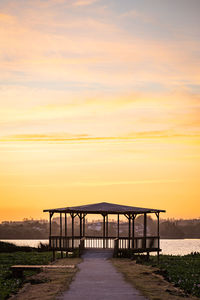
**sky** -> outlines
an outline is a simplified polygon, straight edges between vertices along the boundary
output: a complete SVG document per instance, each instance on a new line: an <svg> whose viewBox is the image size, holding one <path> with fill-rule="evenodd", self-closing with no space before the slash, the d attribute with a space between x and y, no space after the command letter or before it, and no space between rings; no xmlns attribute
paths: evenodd
<svg viewBox="0 0 200 300"><path fill-rule="evenodd" d="M194 0L105 0L0 0L0 194L1 198L0 211L0 220L21 220L25 218L47 218L44 209L102 202L107 202L149 208L165 209L164 218L200 218L200 59L200 0Z"/></svg>

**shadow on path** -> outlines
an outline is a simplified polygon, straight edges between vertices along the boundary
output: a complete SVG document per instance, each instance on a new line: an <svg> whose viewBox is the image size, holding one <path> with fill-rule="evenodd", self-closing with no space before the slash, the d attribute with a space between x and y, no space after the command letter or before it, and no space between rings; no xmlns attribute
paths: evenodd
<svg viewBox="0 0 200 300"><path fill-rule="evenodd" d="M108 259L112 257L112 251L106 250L87 250L82 257L83 261L79 266L80 271L76 275L75 279L71 284L69 290L64 293L59 299L62 300L124 300L145 300L146 298L140 294L140 292L134 288L131 284L125 281L122 274L118 272L112 264Z"/></svg>

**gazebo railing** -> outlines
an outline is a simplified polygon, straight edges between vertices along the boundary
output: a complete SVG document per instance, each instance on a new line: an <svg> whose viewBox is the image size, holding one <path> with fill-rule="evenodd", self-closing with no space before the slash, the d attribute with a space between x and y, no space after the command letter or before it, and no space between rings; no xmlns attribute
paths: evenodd
<svg viewBox="0 0 200 300"><path fill-rule="evenodd" d="M159 237L155 236L150 236L152 237L135 237L134 239L124 238L118 238L118 248L121 249L126 249L130 248L139 249L146 249L158 248L159 242ZM130 247L129 245L130 243Z"/></svg>
<svg viewBox="0 0 200 300"><path fill-rule="evenodd" d="M108 237L102 238L104 237L90 236L86 236L82 242L82 246L86 249L97 248L103 248L114 249L116 241L117 241L118 249L129 249L129 248L137 250L144 249L149 250L158 249L159 247L159 238L158 236L136 237L134 239L126 237L118 237L120 238L112 237ZM76 236L72 238L71 236L52 236L50 237L49 238L49 245L50 249L57 250L66 250L78 248L81 242L81 238L80 236Z"/></svg>

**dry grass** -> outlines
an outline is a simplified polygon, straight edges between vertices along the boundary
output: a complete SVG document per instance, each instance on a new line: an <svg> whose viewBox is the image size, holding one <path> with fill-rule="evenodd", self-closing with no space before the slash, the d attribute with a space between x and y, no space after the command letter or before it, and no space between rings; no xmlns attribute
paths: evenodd
<svg viewBox="0 0 200 300"><path fill-rule="evenodd" d="M45 300L51 300L56 299L56 297L64 291L67 290L76 273L78 269L77 267L74 269L59 269L53 270L49 269L42 272L29 278L27 282L17 295L11 297L10 299L15 300L36 300L40 299ZM74 264L76 265L82 261L78 258L65 258L57 260L54 264L59 265L70 265Z"/></svg>
<svg viewBox="0 0 200 300"><path fill-rule="evenodd" d="M136 264L136 262L129 259L121 259L117 258L112 260L113 265L118 269L118 271L122 272L127 280L132 283L134 287L141 291L142 294L151 300L183 300L184 298L193 300L198 298L190 296L186 296L181 290L175 287L170 283L166 281L163 277L154 273L158 269L156 268L139 264Z"/></svg>

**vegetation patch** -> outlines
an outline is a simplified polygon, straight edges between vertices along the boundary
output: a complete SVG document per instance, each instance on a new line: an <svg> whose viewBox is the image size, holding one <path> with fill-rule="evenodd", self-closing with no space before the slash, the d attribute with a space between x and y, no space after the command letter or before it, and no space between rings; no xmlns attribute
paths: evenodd
<svg viewBox="0 0 200 300"><path fill-rule="evenodd" d="M153 266L157 266L158 270L155 271L155 273L163 276L167 280L172 283L175 287L179 287L187 294L194 295L200 298L200 253L193 253L184 256L162 255L160 257L159 264L157 265L157 257L151 256L149 261L142 260L138 260L138 262L147 265Z"/></svg>
<svg viewBox="0 0 200 300"><path fill-rule="evenodd" d="M54 300L63 292L67 290L76 273L78 268L58 268L54 269L49 269L27 278L26 283L20 291L10 299L15 300L36 300L40 299L47 300ZM57 265L76 265L81 262L81 258L66 258L57 260L52 264Z"/></svg>
<svg viewBox="0 0 200 300"><path fill-rule="evenodd" d="M192 300L195 299L199 299L193 295L183 291L180 287L173 282L165 279L160 273L161 270L161 265L157 265L157 257L152 257L148 263L140 258L138 264L136 260L132 260L125 258L116 258L111 260L114 265L124 276L127 281L128 281L146 297L151 300L183 300L184 298ZM165 273L164 269L162 269Z"/></svg>
<svg viewBox="0 0 200 300"><path fill-rule="evenodd" d="M8 298L10 294L15 293L22 285L24 281L21 279L16 279L12 277L12 273L10 270L10 266L20 264L29 264L33 265L42 264L47 264L51 261L52 257L52 253L48 252L39 252L35 250L35 251L30 248L28 252L20 251L15 251L17 252L10 251L10 253L9 253L9 249L14 249L13 245L8 243L8 247L5 251L7 250L8 252L8 253L0 253L0 298L1 300L6 299ZM27 276L33 275L36 272L30 271L24 271L25 279L26 281ZM19 250L20 246L16 248ZM4 244L3 247L5 246Z"/></svg>
<svg viewBox="0 0 200 300"><path fill-rule="evenodd" d="M12 294L12 299L21 300L36 300L40 299L47 300L54 299L57 294L67 289L78 268L72 269L60 269L48 270L41 272L38 275L37 271L24 271L24 278L13 278L10 268L13 265L44 265L49 264L52 260L52 252L48 251L48 246L41 244L37 247L39 248L23 247L17 246L10 243L0 242L0 299L3 300L8 299ZM68 258L60 259L61 255L61 252L56 252L56 261L52 264L61 265L68 265L77 264L81 262L78 251L76 251L68 254Z"/></svg>
<svg viewBox="0 0 200 300"><path fill-rule="evenodd" d="M18 246L12 243L6 242L4 242L0 241L0 253L10 253L18 251L29 252L33 251L35 249L28 246Z"/></svg>

